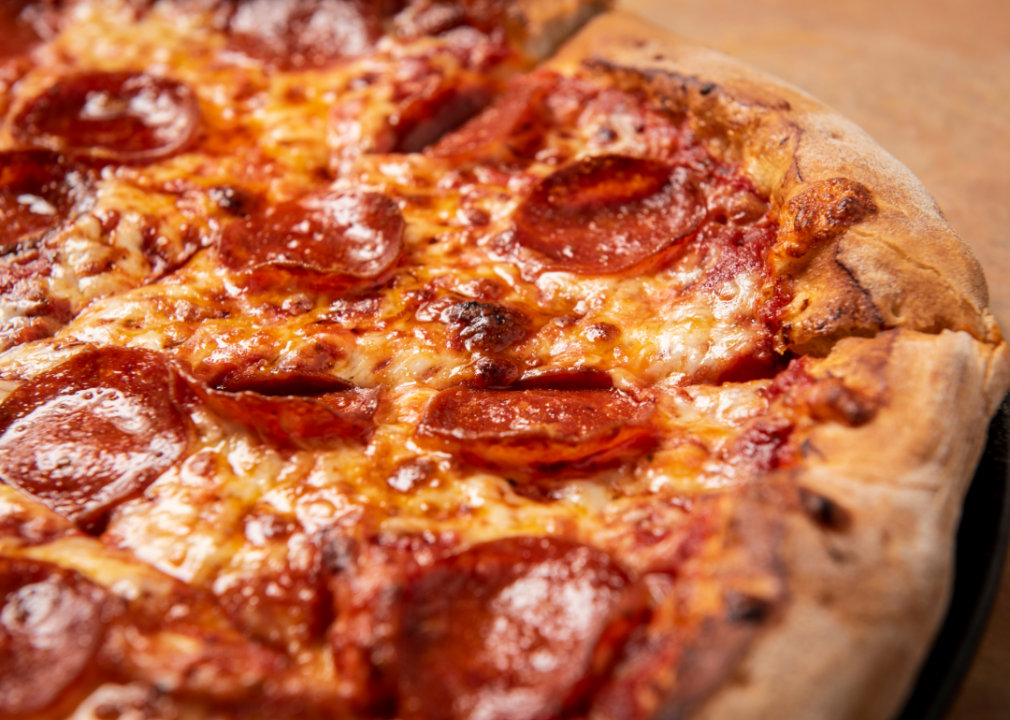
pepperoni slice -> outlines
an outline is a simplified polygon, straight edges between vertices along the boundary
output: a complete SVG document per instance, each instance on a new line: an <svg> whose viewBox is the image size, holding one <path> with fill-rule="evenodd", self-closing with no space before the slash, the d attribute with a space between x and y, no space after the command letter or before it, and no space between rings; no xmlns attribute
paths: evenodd
<svg viewBox="0 0 1010 720"><path fill-rule="evenodd" d="M91 195L91 184L89 176L56 154L46 151L10 151L0 153L0 249L9 248L31 237L55 227L73 215L75 207Z"/></svg>
<svg viewBox="0 0 1010 720"><path fill-rule="evenodd" d="M146 163L164 158L182 150L193 136L198 117L197 101L187 85L168 79L142 74L122 72L108 73L97 72L63 78L31 101L13 120L11 131L16 141L27 146L40 146L54 151L123 163Z"/></svg>
<svg viewBox="0 0 1010 720"><path fill-rule="evenodd" d="M367 0L237 0L228 22L231 46L248 56L257 58L284 70L295 70L321 67L342 59L358 56L370 49L382 33L384 3Z"/></svg>
<svg viewBox="0 0 1010 720"><path fill-rule="evenodd" d="M0 38L4 39L0 47L0 60L27 54L39 43L55 35L58 30L58 8L54 7L54 3L44 2L37 0L6 0L0 4Z"/></svg>
<svg viewBox="0 0 1010 720"><path fill-rule="evenodd" d="M325 445L340 439L361 439L369 433L373 426L373 417L378 407L378 392L374 390L349 390L322 394L313 397L299 396L268 395L251 391L227 392L209 388L195 379L190 379L195 393L215 412L223 417L239 422L257 433L262 441L284 448L312 448Z"/></svg>
<svg viewBox="0 0 1010 720"><path fill-rule="evenodd" d="M604 274L622 272L651 258L697 229L706 216L705 200L690 169L656 161L617 155L604 155L583 159L558 170L540 182L520 206L514 218L514 241L534 253L538 264L545 268L584 274Z"/></svg>
<svg viewBox="0 0 1010 720"><path fill-rule="evenodd" d="M104 635L103 613L104 593L96 586L75 572L40 561L0 557L0 717L21 717L42 711L57 703L89 666Z"/></svg>
<svg viewBox="0 0 1010 720"><path fill-rule="evenodd" d="M219 256L226 267L239 272L270 270L294 273L337 284L376 278L392 266L400 254L405 223L396 203L385 195L374 193L325 193L312 195L259 210L245 220L232 223L223 232L217 246Z"/></svg>
<svg viewBox="0 0 1010 720"><path fill-rule="evenodd" d="M400 666L400 714L408 720L493 718L501 720L560 717L584 707L618 655L631 630L646 619L644 598L637 587L606 553L588 546L553 538L520 537L491 541L437 563L405 589L402 631L398 642Z"/></svg>
<svg viewBox="0 0 1010 720"><path fill-rule="evenodd" d="M422 152L445 135L472 118L485 107L499 89L499 85L491 79L467 74L450 82L436 73L416 83L406 82L400 90L407 93L398 109L396 122L391 129L394 140L391 151L401 153ZM410 89L410 85L417 85L416 89Z"/></svg>
<svg viewBox="0 0 1010 720"><path fill-rule="evenodd" d="M162 356L151 351L112 347L84 352L15 389L0 406L0 478L32 496L60 514L83 526L96 520L115 505L137 495L185 455L189 442L188 424L177 406L172 371Z"/></svg>
<svg viewBox="0 0 1010 720"><path fill-rule="evenodd" d="M651 402L639 401L620 391L596 389L576 389L477 390L459 386L442 391L429 403L419 428L419 434L451 446L465 458L480 465L511 472L552 473L583 472L627 459L647 449L653 441L654 431L649 421L655 408Z"/></svg>
<svg viewBox="0 0 1010 720"><path fill-rule="evenodd" d="M523 76L511 84L494 104L454 132L444 137L436 144L425 151L430 156L448 158L471 158L488 152L511 137L522 133L524 127L535 119L534 110L542 98L557 85L559 77L555 73L539 72Z"/></svg>

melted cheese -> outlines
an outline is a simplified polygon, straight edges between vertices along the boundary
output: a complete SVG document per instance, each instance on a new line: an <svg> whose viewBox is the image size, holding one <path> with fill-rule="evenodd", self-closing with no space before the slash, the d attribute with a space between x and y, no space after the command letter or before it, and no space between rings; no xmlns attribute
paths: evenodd
<svg viewBox="0 0 1010 720"><path fill-rule="evenodd" d="M24 344L0 355L0 374L7 382L32 379L88 346L130 346L162 351L201 372L255 361L275 369L309 367L385 394L374 432L365 443L344 441L320 451L278 452L229 419L197 411L195 444L188 458L115 511L101 542L77 536L30 547L7 541L0 550L72 567L121 598L170 593L172 579L226 601L232 593L268 607L272 596L310 603L296 578L312 571L312 546L329 527L357 527L394 534L449 534L463 546L514 535L560 535L604 547L630 570L645 570L663 546L635 539L670 535L687 521L691 498L746 479L728 472L725 457L734 439L769 408L766 379L725 386L710 385L737 362L759 352L767 335L757 319L764 279L757 269L716 277L729 245L708 247L700 240L674 261L640 274L585 276L559 270L532 275L495 245L529 188L566 161L601 153L658 154L675 152L674 130L642 137L633 97L607 92L584 107L559 95L557 114L569 118L573 132L550 131L535 160L520 171L473 167L421 155L371 154L389 130L398 73L422 60L434 64L451 85L464 71L449 42L438 38L402 43L385 40L368 56L321 71L271 74L250 58L221 51L224 42L207 17L157 6L137 21L128 5L84 3L14 94L11 113L63 71L144 69L188 83L199 99L205 146L156 163L103 172L92 209L47 239L58 253L52 276L38 280L52 296L69 300L76 317L53 338ZM524 373L553 367L601 370L621 389L650 388L657 400L658 446L633 462L584 477L551 482L549 503L530 495L521 485L418 442L415 430L428 402L438 391L472 379L476 362L499 353ZM236 220L210 200L210 188L243 186L275 202L311 189L373 190L395 197L406 222L403 257L391 278L343 291L248 290L241 277L221 267L213 246L223 225ZM467 348L447 309L468 301L509 308L523 318L521 338L501 351ZM336 683L323 639L303 637L295 616L259 639L280 645L305 678ZM145 694L142 685L100 686L73 717L91 717L103 703ZM143 244L154 237L186 263L178 269L153 266ZM174 635L151 643L171 657L200 654ZM140 654L171 688L179 676L151 649ZM3 319L18 316L18 306L0 306ZM111 230L101 221L114 210L120 218Z"/></svg>

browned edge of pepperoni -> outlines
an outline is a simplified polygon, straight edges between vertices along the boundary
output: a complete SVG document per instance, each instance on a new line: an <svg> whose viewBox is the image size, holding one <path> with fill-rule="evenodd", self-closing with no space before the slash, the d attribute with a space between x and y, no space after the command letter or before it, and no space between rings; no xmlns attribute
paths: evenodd
<svg viewBox="0 0 1010 720"><path fill-rule="evenodd" d="M20 243L26 242L70 219L81 204L92 195L90 173L58 154L43 150L0 151L0 255L8 252Z"/></svg>
<svg viewBox="0 0 1010 720"><path fill-rule="evenodd" d="M335 376L323 373L311 373L296 371L259 372L256 368L245 368L239 371L227 374L220 382L212 384L215 389L233 393L251 392L266 396L314 396L355 389L354 384Z"/></svg>
<svg viewBox="0 0 1010 720"><path fill-rule="evenodd" d="M410 720L494 717L501 720L556 717L586 709L594 691L603 684L632 631L649 619L645 594L606 552L579 543L548 537L517 537L486 542L435 563L407 584L403 592L402 624L397 644L401 717Z"/></svg>
<svg viewBox="0 0 1010 720"><path fill-rule="evenodd" d="M41 561L0 556L0 716L7 718L33 715L57 706L87 675L104 635L106 595L100 588L76 572Z"/></svg>
<svg viewBox="0 0 1010 720"><path fill-rule="evenodd" d="M566 271L578 274L612 274L626 271L653 258L696 230L706 217L706 204L693 171L684 166L670 165L659 161L619 155L604 155L585 158L564 166L539 182L522 202L514 215L510 241L531 253L531 262L541 269Z"/></svg>
<svg viewBox="0 0 1010 720"><path fill-rule="evenodd" d="M199 107L195 96L185 84L169 79L136 72L90 72L61 78L29 102L12 120L10 130L15 141L25 147L39 147L101 162L141 164L163 159L183 150L193 137L199 118Z"/></svg>
<svg viewBox="0 0 1010 720"><path fill-rule="evenodd" d="M481 390L458 386L440 392L429 402L418 429L418 436L431 439L449 447L462 458L481 466L522 476L529 473L536 475L580 474L630 459L647 450L654 442L655 430L651 422L655 404L649 399L639 400L624 392L611 389L541 389Z"/></svg>
<svg viewBox="0 0 1010 720"><path fill-rule="evenodd" d="M605 390L613 387L613 381L611 375L606 371L593 368L548 367L530 369L524 372L514 385L513 389L527 390L542 389L565 390Z"/></svg>
<svg viewBox="0 0 1010 720"><path fill-rule="evenodd" d="M217 245L217 253L223 265L233 271L258 275L265 286L275 285L284 275L303 279L310 285L349 285L359 281L375 280L392 267L402 252L405 223L396 203L385 195L367 192L320 193L273 205L260 207L243 220L234 221L224 229Z"/></svg>
<svg viewBox="0 0 1010 720"><path fill-rule="evenodd" d="M0 405L0 479L34 497L58 513L83 526L98 520L116 505L143 492L147 486L186 455L192 438L189 421L180 408L180 391L169 363L159 353L140 349L109 347L87 350L16 388Z"/></svg>

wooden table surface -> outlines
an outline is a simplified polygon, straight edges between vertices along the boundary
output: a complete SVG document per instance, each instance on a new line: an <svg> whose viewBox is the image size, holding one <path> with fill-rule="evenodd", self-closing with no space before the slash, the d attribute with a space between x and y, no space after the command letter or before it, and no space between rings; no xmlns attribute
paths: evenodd
<svg viewBox="0 0 1010 720"><path fill-rule="evenodd" d="M625 6L686 38L741 58L810 92L865 128L881 145L909 167L933 193L956 231L971 245L984 266L989 283L991 307L1005 334L1010 334L1010 0L718 0L622 0ZM1003 720L1010 717L1010 572L1005 571L994 614L974 664L948 720Z"/></svg>

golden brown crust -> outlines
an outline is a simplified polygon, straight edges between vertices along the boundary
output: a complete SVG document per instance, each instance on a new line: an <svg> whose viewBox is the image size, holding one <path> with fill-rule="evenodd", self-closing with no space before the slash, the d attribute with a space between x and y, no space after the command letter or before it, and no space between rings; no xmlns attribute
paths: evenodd
<svg viewBox="0 0 1010 720"><path fill-rule="evenodd" d="M986 284L978 262L917 179L851 123L798 90L710 50L692 46L621 12L598 17L549 63L564 73L589 66L645 89L666 106L684 111L715 153L736 160L779 209L780 232L768 262L778 284L790 290L782 316L779 349L817 357L809 366L815 377L831 377L878 407L869 421L850 422L824 415L801 431L804 456L785 479L796 486L808 512L787 512L783 556L791 599L782 619L758 638L732 680L721 687L697 715L705 720L745 717L842 718L889 718L898 710L942 616L951 582L952 543L963 496L982 449L987 424L1010 385L1010 354L989 311ZM682 716L674 700L670 717Z"/></svg>
<svg viewBox="0 0 1010 720"><path fill-rule="evenodd" d="M518 0L515 5L524 29L526 51L532 56L541 59L547 57L569 36L594 16L606 10L613 4L612 0L551 0L547 2L543 0Z"/></svg>
<svg viewBox="0 0 1010 720"><path fill-rule="evenodd" d="M805 432L806 462L791 476L801 490L827 502L847 519L843 527L828 527L796 514L787 516L786 540L782 550L791 601L781 622L756 644L738 671L738 680L715 695L700 716L706 720L741 716L743 708L753 717L836 718L890 718L898 711L944 612L951 582L952 539L957 525L961 501L984 442L984 429L1009 381L1007 346L987 346L960 332L944 331L937 336L896 329L871 339L851 338L839 342L829 357L813 366L814 375L843 377L851 387L869 388L884 400L872 421L856 428L830 422L817 424Z"/></svg>

